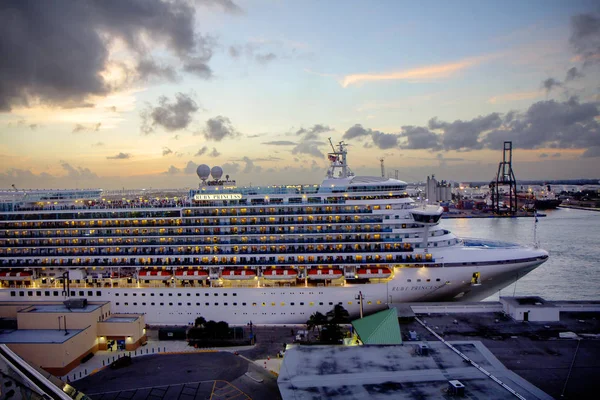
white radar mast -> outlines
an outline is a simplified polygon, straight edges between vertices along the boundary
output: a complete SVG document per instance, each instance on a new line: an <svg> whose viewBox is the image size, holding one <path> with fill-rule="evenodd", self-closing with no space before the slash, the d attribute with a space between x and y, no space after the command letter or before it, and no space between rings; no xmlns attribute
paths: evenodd
<svg viewBox="0 0 600 400"><path fill-rule="evenodd" d="M328 153L328 160L330 161L330 165L327 172L327 178L343 179L354 176L354 174L350 169L347 164L347 144L341 141L337 144L337 149L333 144L330 137L329 142L333 151Z"/></svg>

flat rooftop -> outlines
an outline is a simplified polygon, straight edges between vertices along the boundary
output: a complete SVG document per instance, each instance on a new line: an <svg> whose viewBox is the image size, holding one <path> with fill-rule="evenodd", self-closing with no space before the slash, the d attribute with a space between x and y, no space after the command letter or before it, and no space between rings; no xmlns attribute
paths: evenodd
<svg viewBox="0 0 600 400"><path fill-rule="evenodd" d="M0 331L0 343L7 344L62 344L85 330L86 329L67 329L67 334L65 334L65 330L51 329L25 329L23 330L4 330Z"/></svg>
<svg viewBox="0 0 600 400"><path fill-rule="evenodd" d="M137 321L140 317L138 316L113 316L101 322L110 323L129 323Z"/></svg>
<svg viewBox="0 0 600 400"><path fill-rule="evenodd" d="M514 395L472 366L463 362L462 358L441 343L428 341L429 354L425 356L417 355L417 348L422 342L405 343L401 346L297 346L287 350L280 371L278 383L283 399L343 398L352 399L395 399L440 398L444 396L450 380L458 380L466 387L465 392L469 398L515 399ZM454 345L489 372L527 399L551 399L551 397L506 368L479 342L459 342Z"/></svg>
<svg viewBox="0 0 600 400"><path fill-rule="evenodd" d="M37 304L31 305L31 307L18 311L25 313L88 313L96 310L107 303L96 304L92 304L88 303L85 307L81 308L68 308L63 304L41 304Z"/></svg>

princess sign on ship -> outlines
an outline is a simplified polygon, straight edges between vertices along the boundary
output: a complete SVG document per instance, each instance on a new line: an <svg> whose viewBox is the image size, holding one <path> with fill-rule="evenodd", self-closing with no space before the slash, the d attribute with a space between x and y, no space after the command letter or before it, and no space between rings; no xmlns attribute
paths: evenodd
<svg viewBox="0 0 600 400"><path fill-rule="evenodd" d="M417 205L406 194L406 183L400 180L355 175L348 166L345 143L341 143L328 154L330 165L322 185L239 187L218 167L199 166L200 187L187 193L150 192L110 193L99 190L23 191L3 192L0 207L0 301L27 302L59 301L72 297L85 297L90 301L111 301L112 312L145 312L147 324L189 324L198 316L236 324L259 323L278 324L304 323L315 311L324 313L339 303L355 317L359 314L361 301L365 313L375 312L394 304L411 301L480 300L507 286L542 264L549 257L545 250L501 243L462 240L440 225L442 207Z"/></svg>

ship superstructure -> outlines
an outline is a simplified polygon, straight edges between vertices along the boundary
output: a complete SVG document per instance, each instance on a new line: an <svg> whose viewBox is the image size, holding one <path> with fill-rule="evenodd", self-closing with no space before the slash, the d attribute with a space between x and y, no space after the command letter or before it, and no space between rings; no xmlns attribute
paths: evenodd
<svg viewBox="0 0 600 400"><path fill-rule="evenodd" d="M443 208L413 201L406 193L407 183L396 179L357 176L348 168L346 144L340 142L328 156L330 166L321 185L239 187L218 167L198 166L200 186L185 193L150 192L110 193L99 190L19 191L0 193L4 199L0 205L0 301L60 301L72 296L112 302L113 312L145 312L148 324L191 324L197 316L237 324L256 323L304 323L316 310L324 313L340 303L353 315L381 310L391 304L409 301L435 301L455 299L481 300L516 280L543 263L549 255L544 250L500 243L461 240L439 224Z"/></svg>

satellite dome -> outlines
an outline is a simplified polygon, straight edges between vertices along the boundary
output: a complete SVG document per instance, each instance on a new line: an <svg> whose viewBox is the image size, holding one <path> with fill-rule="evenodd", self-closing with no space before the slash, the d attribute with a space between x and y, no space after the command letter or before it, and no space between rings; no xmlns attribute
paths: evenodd
<svg viewBox="0 0 600 400"><path fill-rule="evenodd" d="M198 176L201 180L206 180L209 176L211 171L209 166L204 164L202 164L198 166L196 171Z"/></svg>
<svg viewBox="0 0 600 400"><path fill-rule="evenodd" d="M217 180L221 179L221 178L223 174L223 170L220 166L216 166L212 168L210 172L213 178L213 179Z"/></svg>

